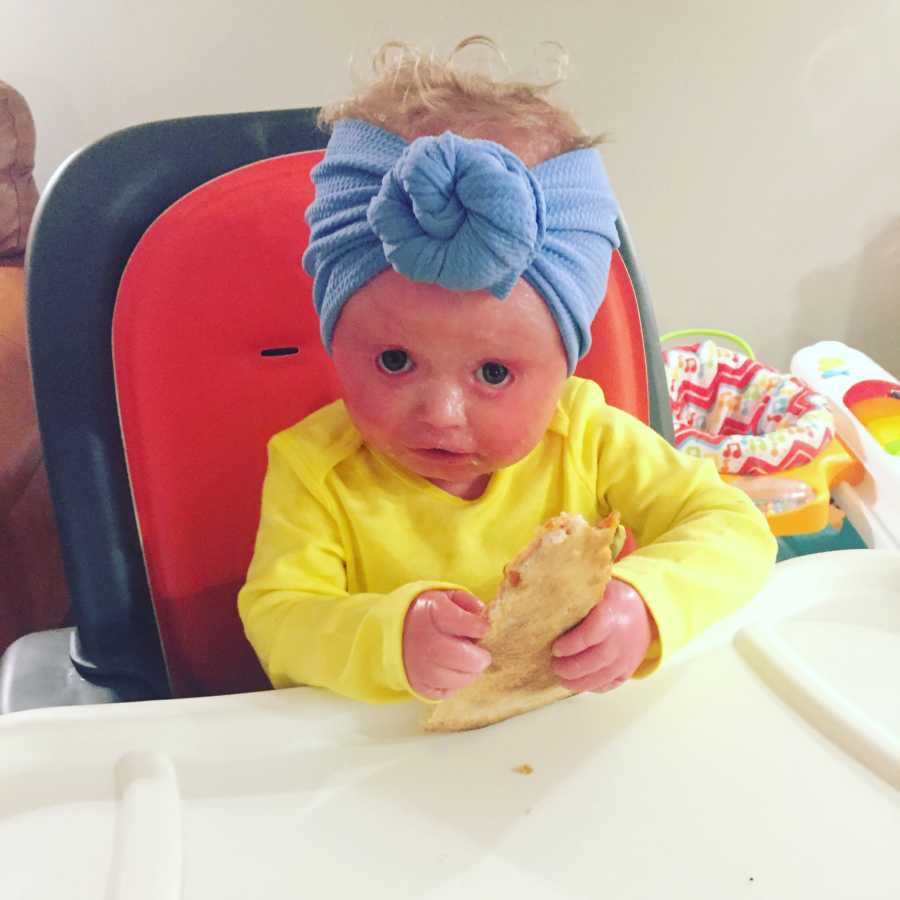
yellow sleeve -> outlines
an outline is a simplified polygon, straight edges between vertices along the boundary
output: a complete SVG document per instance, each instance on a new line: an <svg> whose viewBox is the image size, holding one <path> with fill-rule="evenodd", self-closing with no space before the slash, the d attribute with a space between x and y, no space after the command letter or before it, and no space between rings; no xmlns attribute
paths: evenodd
<svg viewBox="0 0 900 900"><path fill-rule="evenodd" d="M245 632L274 688L303 684L323 687L352 698L375 702L390 702L415 696L407 680L402 655L403 624L409 605L423 590L456 586L433 582L416 582L402 585L388 594L347 593L346 547L327 492L305 469L300 459L285 451L276 438L269 443L269 461L262 494L261 515L254 554L237 603Z"/></svg>
<svg viewBox="0 0 900 900"><path fill-rule="evenodd" d="M654 617L660 635L636 675L648 675L660 662L712 624L738 609L758 592L770 573L778 548L765 519L744 493L722 482L711 460L698 459L679 452L646 425L622 411L606 406L597 420L595 445L598 453L598 492L602 502L621 513L623 523L632 529L639 548L615 565L612 576L630 584L640 593Z"/></svg>

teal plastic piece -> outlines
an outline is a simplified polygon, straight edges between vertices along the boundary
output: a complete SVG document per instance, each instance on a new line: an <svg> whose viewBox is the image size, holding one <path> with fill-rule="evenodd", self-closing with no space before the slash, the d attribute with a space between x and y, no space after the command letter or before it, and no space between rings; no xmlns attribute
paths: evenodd
<svg viewBox="0 0 900 900"><path fill-rule="evenodd" d="M801 556L817 553L839 550L852 549L866 549L866 545L857 531L848 520L844 520L843 526L839 531L830 526L817 533L796 535L778 538L778 550L777 562Z"/></svg>

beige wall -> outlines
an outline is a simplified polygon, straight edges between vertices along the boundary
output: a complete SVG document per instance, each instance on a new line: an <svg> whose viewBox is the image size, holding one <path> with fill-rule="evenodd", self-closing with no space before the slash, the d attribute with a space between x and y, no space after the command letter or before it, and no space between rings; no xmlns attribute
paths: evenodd
<svg viewBox="0 0 900 900"><path fill-rule="evenodd" d="M0 76L18 87L31 103L38 125L38 177L41 184L71 151L117 128L151 119L202 113L309 105L340 95L350 83L347 60L351 52L362 58L382 40L396 37L448 46L471 32L489 32L503 45L515 70L527 69L536 43L553 38L566 45L573 61L562 95L589 128L611 134L605 155L636 242L663 330L692 325L718 326L743 334L771 363L785 367L793 349L820 338L842 339L869 353L900 378L900 4L897 0L684 0L678 3L661 0L518 0L456 0L446 5L426 1L228 0L0 0Z"/></svg>

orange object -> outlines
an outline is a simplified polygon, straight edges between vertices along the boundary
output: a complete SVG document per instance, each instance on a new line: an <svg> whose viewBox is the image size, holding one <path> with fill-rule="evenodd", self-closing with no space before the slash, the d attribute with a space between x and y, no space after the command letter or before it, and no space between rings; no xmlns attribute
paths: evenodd
<svg viewBox="0 0 900 900"><path fill-rule="evenodd" d="M0 655L10 643L28 632L60 627L68 614L68 596L33 399L30 370L26 343L24 254L29 228L39 195L33 178L35 139L34 122L25 99L9 85L0 80Z"/></svg>
<svg viewBox="0 0 900 900"><path fill-rule="evenodd" d="M777 511L777 503L773 503L769 510L762 507L774 535L779 536L819 532L828 526L831 488L843 482L858 484L864 476L864 467L839 438L835 438L810 462L802 466L771 474L768 478L802 483L808 486L812 495L810 502L796 508ZM723 480L740 486L741 476L722 474Z"/></svg>

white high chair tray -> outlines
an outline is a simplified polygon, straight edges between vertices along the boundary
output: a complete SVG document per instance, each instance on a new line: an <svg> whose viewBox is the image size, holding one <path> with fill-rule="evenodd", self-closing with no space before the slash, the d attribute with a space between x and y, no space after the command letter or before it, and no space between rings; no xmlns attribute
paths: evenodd
<svg viewBox="0 0 900 900"><path fill-rule="evenodd" d="M486 730L446 736L420 734L414 706L367 707L310 688L213 698L22 712L0 719L0 893L3 900L64 897L70 900L175 900L314 897L425 898L491 897L722 900L741 897L875 900L900 897L896 860L900 831L900 552L852 551L795 559L778 567L770 583L751 608L717 627L655 676L606 695L583 695Z"/></svg>

